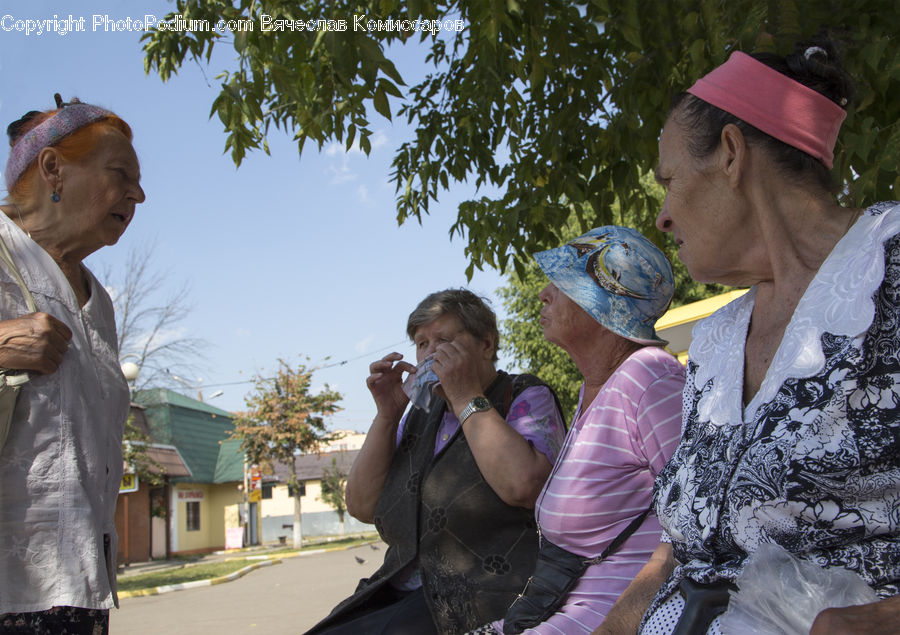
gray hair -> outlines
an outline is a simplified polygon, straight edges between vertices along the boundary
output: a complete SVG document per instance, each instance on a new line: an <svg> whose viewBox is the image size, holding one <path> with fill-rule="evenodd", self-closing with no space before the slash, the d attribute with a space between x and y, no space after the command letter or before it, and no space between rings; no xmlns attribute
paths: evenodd
<svg viewBox="0 0 900 635"><path fill-rule="evenodd" d="M422 300L409 316L407 324L407 334L412 341L418 328L446 314L453 315L458 319L464 330L477 339L491 338L494 344L492 360L496 362L498 358L497 353L500 338L495 314L488 305L489 301L466 289L448 289L432 293Z"/></svg>

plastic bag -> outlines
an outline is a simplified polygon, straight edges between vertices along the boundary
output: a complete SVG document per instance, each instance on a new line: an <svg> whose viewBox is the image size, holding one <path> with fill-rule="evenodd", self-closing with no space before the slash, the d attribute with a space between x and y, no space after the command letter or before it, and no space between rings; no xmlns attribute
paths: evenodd
<svg viewBox="0 0 900 635"><path fill-rule="evenodd" d="M763 543L749 558L737 580L738 591L732 591L728 610L720 618L721 631L726 635L740 635L748 633L755 635L807 635L817 615L827 608L848 606L874 602L879 598L858 573L840 568L824 569L812 563L798 559L778 544Z"/></svg>
<svg viewBox="0 0 900 635"><path fill-rule="evenodd" d="M422 409L426 412L429 412L434 389L439 383L437 375L431 368L434 361L433 357L429 356L418 365L415 373L410 373L405 381L403 385L403 390L409 398L413 405Z"/></svg>

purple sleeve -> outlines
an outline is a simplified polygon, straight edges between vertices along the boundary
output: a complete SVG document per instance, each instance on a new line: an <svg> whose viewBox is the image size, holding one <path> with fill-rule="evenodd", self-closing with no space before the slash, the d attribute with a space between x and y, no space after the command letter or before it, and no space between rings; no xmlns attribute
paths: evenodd
<svg viewBox="0 0 900 635"><path fill-rule="evenodd" d="M551 391L546 386L532 386L521 392L511 404L506 418L507 423L546 457L553 465L565 439L565 426Z"/></svg>
<svg viewBox="0 0 900 635"><path fill-rule="evenodd" d="M395 443L395 449L399 447L402 436L405 426L406 418L407 420L408 410L402 417L398 425L396 434Z"/></svg>

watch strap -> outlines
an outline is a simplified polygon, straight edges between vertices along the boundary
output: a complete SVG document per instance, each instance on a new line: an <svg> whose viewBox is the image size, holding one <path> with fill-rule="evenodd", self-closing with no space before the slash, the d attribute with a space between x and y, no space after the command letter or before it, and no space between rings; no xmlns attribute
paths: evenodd
<svg viewBox="0 0 900 635"><path fill-rule="evenodd" d="M474 413L487 411L493 407L491 403L486 397L479 395L472 399L464 408L461 412L459 418L460 425L462 426L467 419Z"/></svg>

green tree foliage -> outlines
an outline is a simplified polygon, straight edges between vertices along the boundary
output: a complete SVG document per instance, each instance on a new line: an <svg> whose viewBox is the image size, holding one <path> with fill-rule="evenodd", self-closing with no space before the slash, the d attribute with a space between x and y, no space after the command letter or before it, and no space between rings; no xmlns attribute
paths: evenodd
<svg viewBox="0 0 900 635"><path fill-rule="evenodd" d="M614 200L633 213L634 226L649 236L658 207L639 185L641 176L655 168L658 135L666 116L670 97L725 60L733 49L790 52L795 42L826 27L845 42L846 66L857 82L858 98L844 125L835 165L846 186L843 198L852 205L900 196L897 157L900 153L900 13L896 0L614 0L306 0L177 0L175 14L215 25L221 20L250 19L253 31L158 30L145 35L146 68L167 80L188 58L208 62L215 46L231 46L237 60L221 74L221 90L211 107L226 129L226 145L238 165L248 150L263 148L272 126L293 135L301 152L307 139L321 145L332 140L369 151L373 117L403 116L415 128L414 137L395 150L392 178L397 190L397 222L421 218L450 182L466 182L498 194L477 196L461 203L450 233L466 237L470 268L492 266L505 270L514 255L520 268L532 251L558 244L567 219L573 214L582 229L611 222ZM433 70L416 85L408 86L384 51L412 43L423 49ZM458 20L466 27L460 31L409 31L402 20ZM262 30L265 19L291 20L292 30ZM319 28L315 21L325 19L338 29ZM393 30L372 29L380 22Z"/></svg>
<svg viewBox="0 0 900 635"><path fill-rule="evenodd" d="M300 504L301 487L296 472L295 458L298 453L314 452L337 436L327 430L326 417L339 411L338 403L343 395L331 389L326 384L323 390L315 394L311 392L313 370L301 363L294 368L284 360L278 359L278 369L273 377L254 377L254 388L245 400L248 410L236 414L232 437L239 439L249 463L282 463L288 466L290 474L288 484L294 493L295 506L294 521L294 546L300 548L302 541L300 522L301 511Z"/></svg>
<svg viewBox="0 0 900 635"><path fill-rule="evenodd" d="M330 467L325 469L321 481L321 491L320 500L324 502L335 509L338 515L341 526L341 534L344 534L344 524L346 511L345 500L345 489L347 477L347 473L338 466L336 457L332 457L332 462Z"/></svg>

